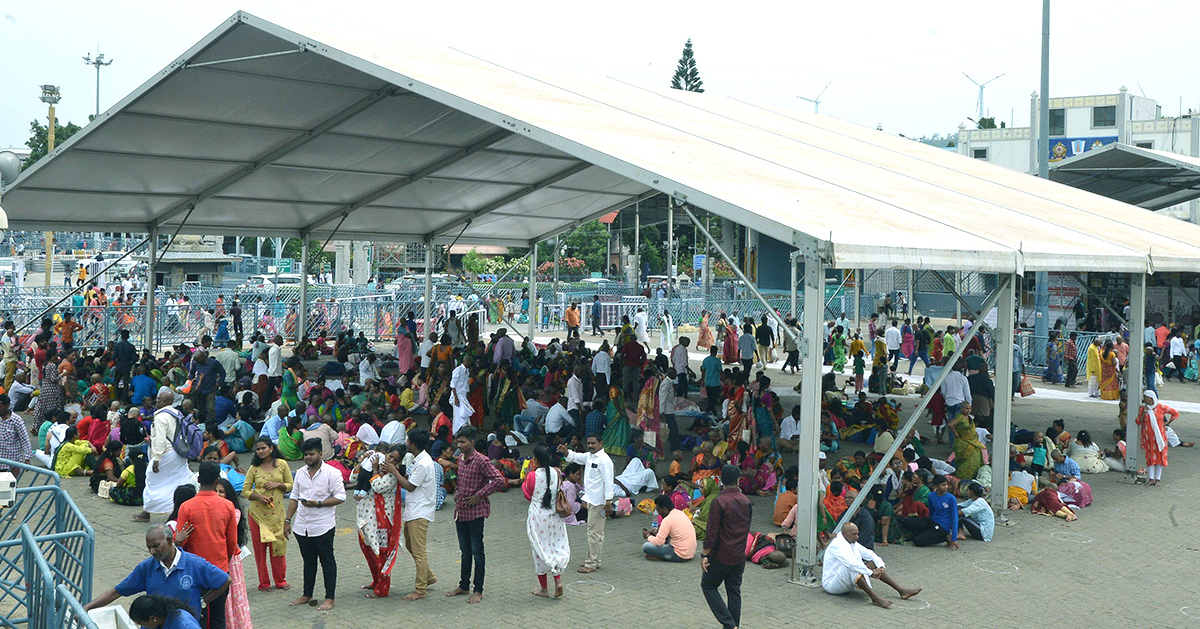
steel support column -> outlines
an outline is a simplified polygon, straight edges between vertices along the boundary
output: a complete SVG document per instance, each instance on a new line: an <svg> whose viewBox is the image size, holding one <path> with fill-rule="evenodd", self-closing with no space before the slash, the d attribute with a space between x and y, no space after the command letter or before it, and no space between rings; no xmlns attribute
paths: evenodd
<svg viewBox="0 0 1200 629"><path fill-rule="evenodd" d="M791 253L789 257L790 261L790 275L791 279L790 290L790 314L794 319L797 315L797 310L798 292L797 287L798 279L798 272L797 259L800 253L799 250Z"/></svg>
<svg viewBox="0 0 1200 629"><path fill-rule="evenodd" d="M668 213L667 255L666 268L667 284L666 297L669 303L673 296L673 285L675 278L675 274L673 268L675 266L674 243L674 196L668 197Z"/></svg>
<svg viewBox="0 0 1200 629"><path fill-rule="evenodd" d="M852 319L854 331L861 328L860 324L861 316L861 302L862 290L863 272L858 269L851 270L854 280L854 294L853 303L854 313ZM873 343L873 339L865 339L868 344Z"/></svg>
<svg viewBox="0 0 1200 629"><path fill-rule="evenodd" d="M301 246L300 273L299 302L297 312L297 328L295 333L295 337L297 344L306 334L307 329L308 287L309 253L310 245L308 237L301 237Z"/></svg>
<svg viewBox="0 0 1200 629"><path fill-rule="evenodd" d="M1146 326L1145 310L1147 275L1138 273L1130 275L1130 297L1131 319L1129 327L1132 343L1130 344L1129 359L1126 366L1127 390L1128 401L1126 415L1126 456L1125 461L1128 479L1136 479L1138 469L1144 465L1144 455L1141 450L1136 420L1141 403L1141 393L1145 389L1144 350L1143 332Z"/></svg>
<svg viewBox="0 0 1200 629"><path fill-rule="evenodd" d="M427 338L433 330L431 322L432 310L432 284L433 262L433 243L432 239L426 239L425 244L425 278L423 304L422 336Z"/></svg>
<svg viewBox="0 0 1200 629"><path fill-rule="evenodd" d="M961 296L962 288L962 277L960 271L955 271L954 278L954 286L953 291L955 295L960 297L956 303L956 316L955 327L961 327L962 323L962 300Z"/></svg>
<svg viewBox="0 0 1200 629"><path fill-rule="evenodd" d="M1007 505L1007 482L1009 470L1009 445L1011 430L1013 398L1012 379L1014 358L1015 302L1019 280L1018 275L1000 275L997 327L992 335L996 354L994 417L992 433L993 447L990 460L992 469L993 485L990 501L995 511L1002 515ZM971 332L980 326L972 325Z"/></svg>
<svg viewBox="0 0 1200 629"><path fill-rule="evenodd" d="M907 317L908 317L915 321L916 315L916 311L914 285L914 272L910 268L907 272L907 294L908 308Z"/></svg>
<svg viewBox="0 0 1200 629"><path fill-rule="evenodd" d="M803 342L799 344L801 351L801 409L797 463L799 471L797 521L792 581L811 587L817 586L818 549L817 544L817 504L821 485L819 479L820 432L823 326L823 309L817 305L824 303L824 282L825 268L821 260L805 257L804 279Z"/></svg>
<svg viewBox="0 0 1200 629"><path fill-rule="evenodd" d="M530 257L529 296L528 324L527 335L531 342L533 341L537 327L537 277L538 243L534 242L532 246L532 252Z"/></svg>
<svg viewBox="0 0 1200 629"><path fill-rule="evenodd" d="M148 235L147 276L145 295L146 299L145 328L143 343L143 347L155 352L154 339L155 323L156 269L157 263L157 246L158 228L150 227Z"/></svg>

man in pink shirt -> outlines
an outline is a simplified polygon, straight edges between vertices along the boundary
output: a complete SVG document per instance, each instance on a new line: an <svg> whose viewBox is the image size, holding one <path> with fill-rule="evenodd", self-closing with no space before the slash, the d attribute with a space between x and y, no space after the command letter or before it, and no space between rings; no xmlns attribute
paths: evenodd
<svg viewBox="0 0 1200 629"><path fill-rule="evenodd" d="M665 495L658 495L655 500L656 509L662 520L657 530L643 530L643 536L648 540L642 547L647 559L674 562L685 562L694 557L697 546L697 540L694 527L683 511L676 509L670 497Z"/></svg>

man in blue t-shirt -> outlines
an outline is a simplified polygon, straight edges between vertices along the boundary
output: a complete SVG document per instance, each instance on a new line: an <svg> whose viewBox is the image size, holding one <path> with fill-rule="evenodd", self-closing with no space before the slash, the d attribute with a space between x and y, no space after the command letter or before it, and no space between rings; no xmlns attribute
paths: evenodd
<svg viewBox="0 0 1200 629"><path fill-rule="evenodd" d="M224 594L231 583L229 575L199 556L177 549L168 536L166 526L160 524L150 527L146 535L146 544L151 556L139 563L125 579L84 606L85 611L109 605L122 596L129 596L142 592L149 594L174 598L187 604L196 618L201 619L202 606Z"/></svg>
<svg viewBox="0 0 1200 629"><path fill-rule="evenodd" d="M720 399L721 376L723 367L721 359L717 357L718 348L715 344L709 347L709 356L704 359L701 364L701 372L703 376L707 402L707 412L714 415L717 411L717 405Z"/></svg>

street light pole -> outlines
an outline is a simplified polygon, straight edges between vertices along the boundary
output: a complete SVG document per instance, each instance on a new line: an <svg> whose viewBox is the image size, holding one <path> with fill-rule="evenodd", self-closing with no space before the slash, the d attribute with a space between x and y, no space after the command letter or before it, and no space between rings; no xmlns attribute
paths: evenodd
<svg viewBox="0 0 1200 629"><path fill-rule="evenodd" d="M93 59L90 53L83 57L84 63L95 67L97 76L96 81L96 97L95 116L98 118L100 106L100 69L105 66L111 65L113 61L112 59L105 60L105 55L98 52L97 56Z"/></svg>
<svg viewBox="0 0 1200 629"><path fill-rule="evenodd" d="M48 105L47 150L47 157L53 152L55 144L56 119L55 106L61 99L61 94L57 85L41 85L42 94L40 100ZM49 287L53 268L53 231L45 231L44 236L45 259L44 278L44 286Z"/></svg>

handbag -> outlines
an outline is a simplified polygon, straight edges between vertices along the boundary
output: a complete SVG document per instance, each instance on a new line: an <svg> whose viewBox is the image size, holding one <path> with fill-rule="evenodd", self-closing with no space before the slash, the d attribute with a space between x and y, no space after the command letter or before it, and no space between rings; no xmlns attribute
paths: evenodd
<svg viewBox="0 0 1200 629"><path fill-rule="evenodd" d="M1020 383L1020 393L1022 397L1028 397L1034 394L1035 391L1027 375L1022 375Z"/></svg>
<svg viewBox="0 0 1200 629"><path fill-rule="evenodd" d="M573 514L573 510L565 494L562 490L562 480L560 475L558 486L555 499L555 513L560 517L565 518L569 517Z"/></svg>
<svg viewBox="0 0 1200 629"><path fill-rule="evenodd" d="M114 481L103 480L99 482L97 494L100 499L110 499L110 490L118 484Z"/></svg>

